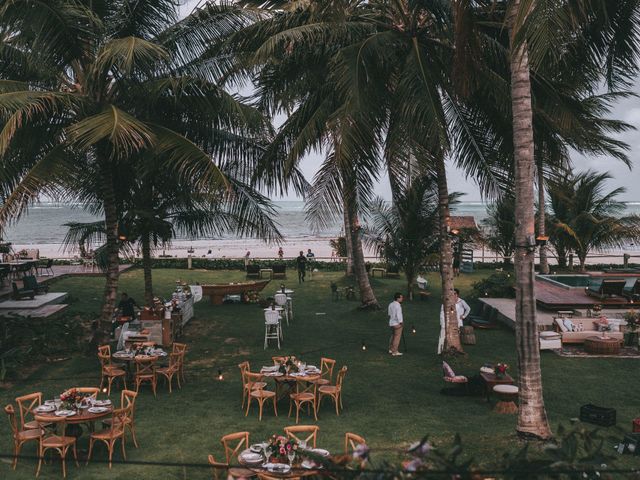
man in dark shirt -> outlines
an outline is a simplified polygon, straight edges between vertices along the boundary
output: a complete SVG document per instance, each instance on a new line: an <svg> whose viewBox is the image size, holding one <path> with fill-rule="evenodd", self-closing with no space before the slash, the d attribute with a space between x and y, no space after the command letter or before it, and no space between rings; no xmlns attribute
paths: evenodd
<svg viewBox="0 0 640 480"><path fill-rule="evenodd" d="M122 293L121 300L118 305L119 313L120 311L120 316L127 317L131 317L131 319L135 318L135 314L134 307L137 306L135 300L129 297L127 293Z"/></svg>
<svg viewBox="0 0 640 480"><path fill-rule="evenodd" d="M304 282L305 278L306 270L306 265L307 259L304 255L304 251L300 251L299 255L296 259L296 264L297 266L299 283L300 283Z"/></svg>

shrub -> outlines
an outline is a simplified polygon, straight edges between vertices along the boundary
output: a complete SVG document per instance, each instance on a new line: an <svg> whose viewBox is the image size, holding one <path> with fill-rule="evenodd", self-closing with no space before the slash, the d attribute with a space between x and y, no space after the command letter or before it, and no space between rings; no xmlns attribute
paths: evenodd
<svg viewBox="0 0 640 480"><path fill-rule="evenodd" d="M486 278L474 283L472 287L472 291L471 298L477 298L487 297L492 298L515 298L514 275L508 272L502 272L493 274Z"/></svg>

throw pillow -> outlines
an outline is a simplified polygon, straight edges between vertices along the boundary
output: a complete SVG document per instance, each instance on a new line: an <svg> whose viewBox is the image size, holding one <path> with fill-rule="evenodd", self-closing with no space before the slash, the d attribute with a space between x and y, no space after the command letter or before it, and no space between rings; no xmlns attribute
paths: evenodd
<svg viewBox="0 0 640 480"><path fill-rule="evenodd" d="M568 331L575 331L575 326L572 321L571 319L565 318L563 321L564 324Z"/></svg>
<svg viewBox="0 0 640 480"><path fill-rule="evenodd" d="M556 318L555 320L556 324L559 328L561 332L566 332L567 330L567 329L563 322L561 318Z"/></svg>
<svg viewBox="0 0 640 480"><path fill-rule="evenodd" d="M451 378L455 377L455 373L447 362L443 362L442 368L443 367L444 376L447 377Z"/></svg>

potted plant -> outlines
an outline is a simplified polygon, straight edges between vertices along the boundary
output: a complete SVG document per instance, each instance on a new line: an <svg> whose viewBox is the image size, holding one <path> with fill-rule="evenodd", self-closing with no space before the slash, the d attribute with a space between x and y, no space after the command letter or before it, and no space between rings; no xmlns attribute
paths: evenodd
<svg viewBox="0 0 640 480"><path fill-rule="evenodd" d="M632 309L624 314L623 317L626 322L625 345L628 346L638 346L638 330L640 327L640 313Z"/></svg>

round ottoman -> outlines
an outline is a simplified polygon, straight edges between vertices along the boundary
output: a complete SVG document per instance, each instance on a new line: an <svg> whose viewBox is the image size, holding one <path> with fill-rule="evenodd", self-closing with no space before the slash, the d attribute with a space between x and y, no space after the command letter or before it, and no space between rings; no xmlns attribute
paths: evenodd
<svg viewBox="0 0 640 480"><path fill-rule="evenodd" d="M493 387L493 392L498 396L498 401L495 406L494 411L501 414L513 414L517 413L518 409L516 402L519 390L516 385L500 384Z"/></svg>
<svg viewBox="0 0 640 480"><path fill-rule="evenodd" d="M476 338L473 326L462 326L460 335L461 339L461 343L465 345L476 345Z"/></svg>

